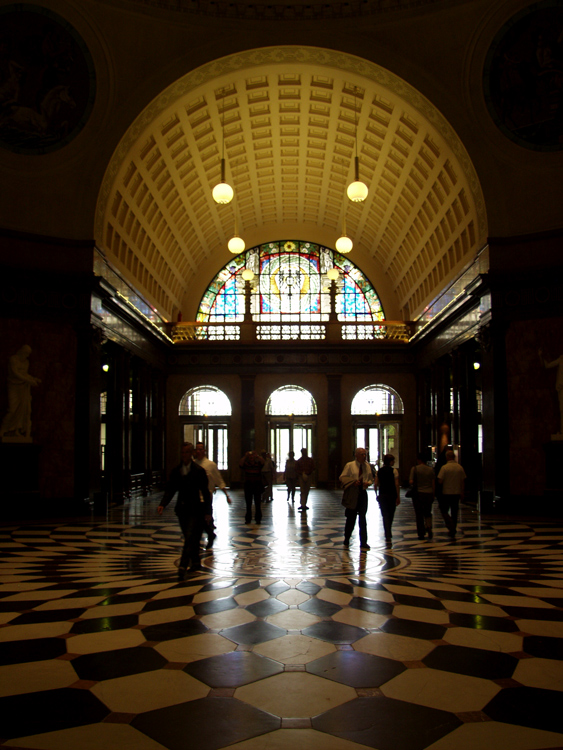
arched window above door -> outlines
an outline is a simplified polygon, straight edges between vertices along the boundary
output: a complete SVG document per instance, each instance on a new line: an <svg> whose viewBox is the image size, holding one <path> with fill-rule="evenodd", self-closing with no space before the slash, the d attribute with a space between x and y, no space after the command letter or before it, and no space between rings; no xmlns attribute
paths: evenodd
<svg viewBox="0 0 563 750"><path fill-rule="evenodd" d="M402 399L398 393L391 387L381 384L374 384L364 388L357 393L352 401L351 410L351 415L366 415L403 414L404 410Z"/></svg>
<svg viewBox="0 0 563 750"><path fill-rule="evenodd" d="M317 409L315 401L310 392L300 386L292 385L286 385L273 392L268 399L266 406L266 414L273 416L285 416L296 415L301 416L316 415Z"/></svg>
<svg viewBox="0 0 563 750"><path fill-rule="evenodd" d="M179 416L229 416L233 413L230 401L226 394L216 387L209 385L204 385L193 388L186 392L180 401L179 410Z"/></svg>
<svg viewBox="0 0 563 750"><path fill-rule="evenodd" d="M252 319L257 323L319 323L328 321L330 312L330 281L327 276L329 269L338 268L339 274L335 303L338 320L349 323L372 323L385 319L380 300L372 284L360 270L344 256L328 248L308 242L284 240L268 243L252 248L233 258L214 278L202 298L197 315L197 322L226 323L242 322L245 311L245 284L241 273L246 269L253 272L251 303ZM312 329L309 338L321 338Z"/></svg>

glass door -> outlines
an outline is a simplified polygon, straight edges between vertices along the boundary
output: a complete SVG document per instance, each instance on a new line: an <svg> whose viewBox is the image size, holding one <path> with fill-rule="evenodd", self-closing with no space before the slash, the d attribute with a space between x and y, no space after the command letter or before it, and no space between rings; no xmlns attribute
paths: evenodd
<svg viewBox="0 0 563 750"><path fill-rule="evenodd" d="M395 422L393 423L383 423L379 425L379 447L381 459L382 460L384 454L392 454L395 458L395 468L399 469L399 424Z"/></svg>
<svg viewBox="0 0 563 750"><path fill-rule="evenodd" d="M301 457L301 449L306 448L309 455L312 455L313 447L313 425L304 423L273 422L271 419L269 432L270 438L270 445L269 449L276 466L278 472L283 472L285 467L285 462L290 451L294 451L296 460Z"/></svg>
<svg viewBox="0 0 563 750"><path fill-rule="evenodd" d="M388 453L395 455L395 468L399 467L400 445L400 435L399 422L380 422L376 424L369 424L357 425L355 428L355 447L364 447L367 452L367 461L377 469L383 465L383 456Z"/></svg>
<svg viewBox="0 0 563 750"><path fill-rule="evenodd" d="M228 471L228 425L224 423L183 423L183 442L191 442L195 445L197 442L202 441L206 447L207 455L210 459L216 463L219 471Z"/></svg>

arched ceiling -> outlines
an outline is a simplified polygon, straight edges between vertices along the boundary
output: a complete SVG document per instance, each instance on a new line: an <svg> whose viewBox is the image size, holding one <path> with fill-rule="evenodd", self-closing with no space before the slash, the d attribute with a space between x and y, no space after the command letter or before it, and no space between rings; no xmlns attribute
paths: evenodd
<svg viewBox="0 0 563 750"><path fill-rule="evenodd" d="M99 196L95 238L111 262L166 319L175 319L178 312L193 320L203 291L216 272L231 258L226 246L234 231L235 217L247 247L276 239L302 239L333 247L345 221L347 233L355 243L350 257L370 278L383 302L388 318L414 318L475 256L486 240L486 218L480 185L466 151L447 121L421 94L385 69L359 58L325 49L289 46L258 49L224 58L192 71L164 91L137 118L122 139L108 166ZM228 180L235 190L235 199L228 206L215 205L210 192L219 179L223 146ZM346 197L346 187L353 178L356 143L360 162L360 177L370 187L366 202L353 205Z"/></svg>

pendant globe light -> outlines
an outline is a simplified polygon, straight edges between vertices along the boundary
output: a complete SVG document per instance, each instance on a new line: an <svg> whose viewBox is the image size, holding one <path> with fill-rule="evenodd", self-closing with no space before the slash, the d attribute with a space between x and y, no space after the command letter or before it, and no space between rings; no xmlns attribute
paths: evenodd
<svg viewBox="0 0 563 750"><path fill-rule="evenodd" d="M221 205L229 204L233 198L234 194L233 188L226 182L225 173L225 165L224 150L225 146L224 129L224 114L225 106L223 97L223 108L221 120L222 128L222 152L221 163L220 182L212 189L212 196L215 202Z"/></svg>
<svg viewBox="0 0 563 750"><path fill-rule="evenodd" d="M355 180L347 187L347 197L353 202L362 202L367 198L368 192L368 188L365 183L360 180L359 175L359 163L357 137L357 113L356 109L357 93L357 89L355 86L354 91L354 112L355 134L355 147L354 170Z"/></svg>
<svg viewBox="0 0 563 750"><path fill-rule="evenodd" d="M234 234L228 242L228 248L230 252L234 254L238 254L242 253L245 249L245 242L238 234L237 215L235 210L235 221Z"/></svg>
<svg viewBox="0 0 563 750"><path fill-rule="evenodd" d="M342 254L346 254L350 252L353 247L353 243L351 239L346 235L346 229L345 218L343 218L343 222L342 235L336 240L335 247L338 252Z"/></svg>

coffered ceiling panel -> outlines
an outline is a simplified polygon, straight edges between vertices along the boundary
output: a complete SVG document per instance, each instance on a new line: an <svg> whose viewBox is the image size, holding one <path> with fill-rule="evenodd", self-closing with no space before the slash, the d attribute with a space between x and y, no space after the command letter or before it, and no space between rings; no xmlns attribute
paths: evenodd
<svg viewBox="0 0 563 750"><path fill-rule="evenodd" d="M98 205L96 238L109 259L165 318L172 319L182 310L184 318L194 318L201 288L201 272L208 274L205 283L229 260L227 245L236 225L248 248L259 242L286 238L303 239L333 246L345 225L359 258L381 271L373 282L379 292L383 284L405 317L414 319L443 287L473 259L487 237L483 197L471 162L452 128L429 102L405 82L372 63L339 53L315 48L285 47L260 49L222 59L190 73L166 90L142 112L123 138L107 170ZM353 180L355 154L359 155L360 177L370 188L366 202L353 204L346 198L346 186ZM226 159L226 178L236 192L230 205L216 205L210 193L220 178L221 156Z"/></svg>

